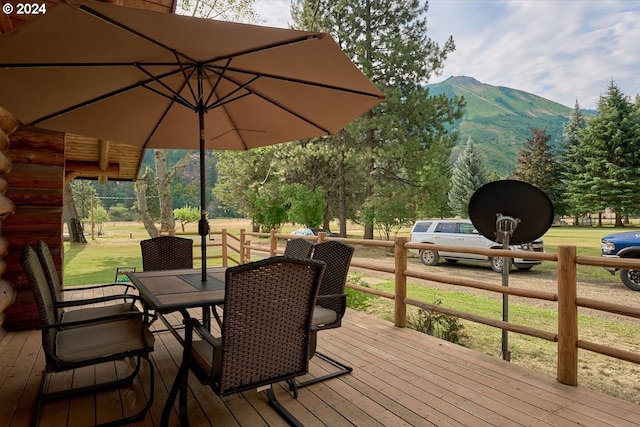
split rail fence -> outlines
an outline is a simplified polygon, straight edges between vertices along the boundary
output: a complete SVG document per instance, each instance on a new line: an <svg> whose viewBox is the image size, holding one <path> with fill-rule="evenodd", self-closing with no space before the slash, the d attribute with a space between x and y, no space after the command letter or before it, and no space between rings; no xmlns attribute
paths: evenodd
<svg viewBox="0 0 640 427"><path fill-rule="evenodd" d="M577 247L569 245L558 245L557 253L545 252L515 251L499 249L463 248L440 245L411 243L404 237L398 237L393 241L386 241L327 237L326 232L306 239L317 241L336 240L353 245L385 248L394 253L394 266L354 259L350 266L392 274L395 279L394 294L354 284L346 284L351 289L389 299L394 301L394 322L397 327L407 327L407 305L491 326L506 331L522 334L558 343L557 379L561 384L578 385L578 349L587 350L640 365L640 354L617 348L580 339L577 310L581 307L633 318L640 318L640 307L601 301L577 296L577 269L578 265L591 266L640 269L640 259L616 259L577 255ZM557 263L557 292L540 291L500 285L477 280L429 272L428 268L412 269L407 265L408 253L410 249L418 250L423 249L460 252L485 255L490 257L523 258ZM446 284L557 303L558 331L551 332L509 322L489 318L413 299L407 297L407 278L416 278ZM231 262L241 264L251 260L253 252L260 252L267 256L275 256L283 252L278 247L278 241L292 239L291 234L269 233L251 233L241 230L238 236L223 230L216 233L220 235L220 242L209 243L208 247L221 246L221 254L206 257L221 259L222 265L227 266ZM251 238L258 238L260 243L252 243Z"/></svg>

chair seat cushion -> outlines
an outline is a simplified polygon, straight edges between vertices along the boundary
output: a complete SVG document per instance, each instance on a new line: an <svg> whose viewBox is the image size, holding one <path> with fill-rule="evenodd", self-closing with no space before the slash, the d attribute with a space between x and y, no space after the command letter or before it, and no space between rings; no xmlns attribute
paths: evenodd
<svg viewBox="0 0 640 427"><path fill-rule="evenodd" d="M154 344L154 337L139 319L126 319L128 320L113 321L59 331L56 338L56 355L63 361L76 362L114 355L147 348L151 350Z"/></svg>
<svg viewBox="0 0 640 427"><path fill-rule="evenodd" d="M312 326L319 326L335 322L337 319L337 314L335 311L316 305L314 309L312 321Z"/></svg>
<svg viewBox="0 0 640 427"><path fill-rule="evenodd" d="M63 323L80 321L125 313L137 309L132 304L126 303L119 304L115 304L103 306L91 307L83 308L75 310L71 309L68 310L63 313L62 321Z"/></svg>
<svg viewBox="0 0 640 427"><path fill-rule="evenodd" d="M221 366L221 360L214 360L214 347L208 342L204 340L193 340L191 351L191 356L194 362L210 377L215 377L219 376L219 370ZM220 349L221 343L221 338L214 338L215 345ZM215 371L212 363L214 363L216 367ZM221 352L217 352L219 353L218 357L221 357Z"/></svg>

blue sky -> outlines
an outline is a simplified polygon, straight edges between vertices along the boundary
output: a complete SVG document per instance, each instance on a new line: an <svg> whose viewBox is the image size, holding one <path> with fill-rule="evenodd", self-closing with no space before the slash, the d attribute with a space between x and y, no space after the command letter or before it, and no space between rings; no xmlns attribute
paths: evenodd
<svg viewBox="0 0 640 427"><path fill-rule="evenodd" d="M431 0L427 14L428 36L442 45L450 34L456 43L456 51L448 57L441 76L435 76L429 83L439 82L451 76L471 76L484 83L509 87L530 92L571 107L577 100L582 108L595 108L599 97L612 79L624 93L633 98L640 93L640 1L556 0ZM267 25L287 27L290 20L288 0L255 0L255 8Z"/></svg>

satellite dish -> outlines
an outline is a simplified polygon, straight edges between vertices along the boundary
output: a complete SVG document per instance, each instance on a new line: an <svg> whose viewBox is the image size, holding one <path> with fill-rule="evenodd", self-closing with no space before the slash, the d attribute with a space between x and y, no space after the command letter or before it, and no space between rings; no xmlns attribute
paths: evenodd
<svg viewBox="0 0 640 427"><path fill-rule="evenodd" d="M470 218L477 231L490 240L503 243L498 227L503 227L502 233L509 233L509 242L513 244L520 244L530 242L542 236L551 227L554 217L554 207L548 196L542 191L536 187L523 181L511 180L501 180L488 183L478 189L472 196L469 202L468 209Z"/></svg>
<svg viewBox="0 0 640 427"><path fill-rule="evenodd" d="M509 180L501 180L489 183L476 190L470 199L468 209L470 218L474 226L482 235L490 240L502 243L504 249L508 249L510 244L520 244L530 242L542 236L549 228L553 222L554 214L553 205L547 195L536 187L523 181ZM510 362L510 353L508 343L508 330L502 329L502 358ZM509 271L511 264L510 258L505 258L503 262L502 277L502 286L508 286ZM503 293L503 321L508 323L508 294Z"/></svg>

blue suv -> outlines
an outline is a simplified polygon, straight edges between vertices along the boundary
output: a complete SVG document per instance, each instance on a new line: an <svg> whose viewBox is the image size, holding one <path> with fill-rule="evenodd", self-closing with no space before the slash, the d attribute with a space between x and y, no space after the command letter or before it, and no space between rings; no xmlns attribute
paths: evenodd
<svg viewBox="0 0 640 427"><path fill-rule="evenodd" d="M615 233L603 237L601 242L602 256L608 257L625 258L640 258L640 231L629 231L627 232ZM636 291L640 291L640 270L626 269L620 269L620 278L622 283L630 289ZM617 269L611 268L607 268L613 275Z"/></svg>

